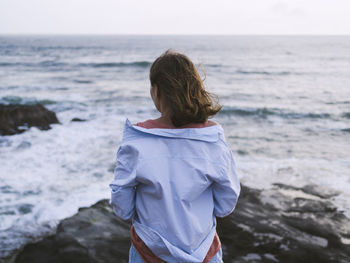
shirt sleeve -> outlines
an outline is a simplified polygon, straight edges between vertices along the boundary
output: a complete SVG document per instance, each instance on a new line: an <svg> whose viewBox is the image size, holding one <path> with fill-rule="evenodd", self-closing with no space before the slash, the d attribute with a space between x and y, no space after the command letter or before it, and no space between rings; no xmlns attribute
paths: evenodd
<svg viewBox="0 0 350 263"><path fill-rule="evenodd" d="M225 155L225 166L221 169L221 174L218 180L214 181L213 187L214 207L214 215L217 217L224 217L230 214L234 209L236 205L238 198L241 189L239 180L237 175L235 161L231 150Z"/></svg>
<svg viewBox="0 0 350 263"><path fill-rule="evenodd" d="M136 174L138 158L138 153L136 149L131 146L127 145L123 145L118 148L116 161L116 166L114 170L114 179L109 185L111 189L111 196L110 203L116 215L122 219L127 220L133 217L135 212L135 192L137 184L136 178Z"/></svg>

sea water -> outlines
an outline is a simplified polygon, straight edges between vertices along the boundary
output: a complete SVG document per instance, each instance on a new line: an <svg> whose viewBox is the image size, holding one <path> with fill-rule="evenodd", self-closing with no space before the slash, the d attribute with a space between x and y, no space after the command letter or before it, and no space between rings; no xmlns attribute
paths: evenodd
<svg viewBox="0 0 350 263"><path fill-rule="evenodd" d="M350 37L272 36L126 36L0 36L0 103L41 104L56 113L61 124L53 124L50 130L42 131L34 126L24 133L11 136L0 136L0 258L29 241L54 231L59 221L76 213L79 207L88 206L101 199L110 197L109 184L113 178L117 149L122 137L122 129L127 116L132 123L159 117L150 97L149 69L151 64L161 53L170 48L187 54L197 66L208 91L216 94L224 109L213 119L223 126L227 140L234 154L238 174L243 184L261 189L268 189L276 182L296 186L314 184L331 191L340 192L331 201L350 218ZM73 117L87 120L82 122L72 122Z"/></svg>

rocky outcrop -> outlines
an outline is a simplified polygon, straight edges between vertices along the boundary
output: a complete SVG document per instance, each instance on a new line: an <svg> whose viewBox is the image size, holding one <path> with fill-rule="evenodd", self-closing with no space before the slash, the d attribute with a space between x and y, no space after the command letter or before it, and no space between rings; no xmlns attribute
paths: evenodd
<svg viewBox="0 0 350 263"><path fill-rule="evenodd" d="M130 222L124 222L114 215L112 210L107 200L103 200L88 208L80 208L77 214L69 218L62 220L58 226L56 234L48 237L36 243L26 245L23 250L17 257L15 262L45 262L49 263L68 262L77 263L100 262L128 262L128 251L131 243L129 234Z"/></svg>
<svg viewBox="0 0 350 263"><path fill-rule="evenodd" d="M41 104L32 105L28 105L12 104L8 105L0 104L0 135L11 135L21 133L25 131L29 128L35 126L42 130L46 130L50 129L50 124L59 123L55 113L47 109Z"/></svg>
<svg viewBox="0 0 350 263"><path fill-rule="evenodd" d="M298 188L277 183L273 189L263 191L242 186L242 190L240 198L234 213L224 219L218 219L218 233L222 242L225 263L234 262L293 262L303 263L338 262L342 263L349 262L350 254L350 220L347 218L330 203L329 198L337 194L310 186ZM26 245L20 254L16 257L15 262L19 263L44 262L61 263L66 262L90 262L95 263L122 262L128 262L128 253L130 244L129 233L130 222L123 222L114 215L107 200L103 200L88 208L81 208L77 214L62 221L59 225L55 235L47 237L36 243Z"/></svg>
<svg viewBox="0 0 350 263"><path fill-rule="evenodd" d="M350 220L333 206L328 199L337 194L310 185L300 188L275 183L275 188L267 191L261 191L244 187L236 210L232 215L219 221L218 233L222 241L225 255L225 262L281 262L285 263L318 262L349 262L350 256Z"/></svg>

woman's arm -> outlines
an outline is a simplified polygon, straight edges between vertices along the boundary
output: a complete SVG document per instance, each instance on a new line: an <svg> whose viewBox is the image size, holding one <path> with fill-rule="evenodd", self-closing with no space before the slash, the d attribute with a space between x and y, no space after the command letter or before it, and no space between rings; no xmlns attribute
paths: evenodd
<svg viewBox="0 0 350 263"><path fill-rule="evenodd" d="M123 145L118 148L117 154L117 162L116 167L114 171L114 179L109 185L111 189L111 198L110 202L116 215L122 219L125 220L132 218L135 212L135 192L137 184L136 177L136 172L138 157L138 153L136 149L131 146L127 145Z"/></svg>
<svg viewBox="0 0 350 263"><path fill-rule="evenodd" d="M238 200L238 197L240 193L240 183L236 171L236 167L232 152L230 149L226 154L224 160L225 158L225 164L220 176L214 183L213 187L214 207L214 215L218 217L224 217L230 214L234 209Z"/></svg>

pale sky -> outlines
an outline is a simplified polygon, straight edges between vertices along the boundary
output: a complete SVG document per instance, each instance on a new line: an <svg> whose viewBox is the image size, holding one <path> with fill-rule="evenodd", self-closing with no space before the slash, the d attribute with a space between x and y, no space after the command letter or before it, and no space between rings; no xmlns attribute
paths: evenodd
<svg viewBox="0 0 350 263"><path fill-rule="evenodd" d="M0 34L314 34L330 34L335 35L350 34L350 0L172 0L55 0L0 0Z"/></svg>

